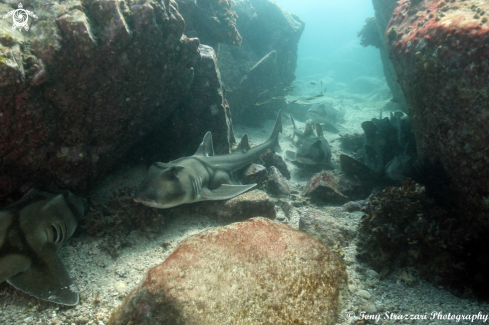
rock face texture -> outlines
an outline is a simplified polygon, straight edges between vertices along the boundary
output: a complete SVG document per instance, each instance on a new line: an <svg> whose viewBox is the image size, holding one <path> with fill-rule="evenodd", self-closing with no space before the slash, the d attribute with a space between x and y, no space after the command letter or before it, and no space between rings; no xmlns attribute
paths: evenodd
<svg viewBox="0 0 489 325"><path fill-rule="evenodd" d="M258 127L264 120L270 116L270 112L279 108L285 108L285 100L274 99L266 105L254 106L258 102L262 102L271 98L286 95L284 88L289 85L295 78L295 71L297 64L297 50L299 41L305 26L301 18L284 10L276 3L270 0L235 0L230 8L238 14L236 25L243 39L241 47L237 47L222 43L216 51L219 59L219 68L222 74L222 80L228 92L227 98L232 109L233 121ZM268 89L267 93L261 95L259 94Z"/></svg>
<svg viewBox="0 0 489 325"><path fill-rule="evenodd" d="M426 1L399 1L386 30L386 46L395 67L408 104L410 119L417 143L419 156L433 161L438 159L452 179L461 213L465 220L473 220L473 224L480 229L489 229L489 134L489 46L489 1Z"/></svg>
<svg viewBox="0 0 489 325"><path fill-rule="evenodd" d="M193 214L214 216L218 219L231 222L242 221L250 218L259 216L274 219L276 216L275 204L274 200L263 191L255 189L244 193L226 201L214 201L202 202L194 205L190 204L187 207L179 209L182 214Z"/></svg>
<svg viewBox="0 0 489 325"><path fill-rule="evenodd" d="M363 33L361 44L364 46L372 45L378 48L382 61L384 74L386 81L393 96L393 100L399 107L402 111L407 112L407 106L402 89L398 81L396 71L388 55L385 45L385 32L393 11L396 6L397 0L372 0L375 11L375 18L367 19L365 27L359 34Z"/></svg>
<svg viewBox="0 0 489 325"><path fill-rule="evenodd" d="M217 324L221 323L242 324L334 324L336 319L346 277L345 267L342 261L318 241L308 235L281 224L262 218L254 218L246 221L206 231L187 239L161 264L149 270L146 279L126 297L122 305L113 312L109 324Z"/></svg>
<svg viewBox="0 0 489 325"><path fill-rule="evenodd" d="M228 152L230 142L234 141L227 103L223 98L219 73L216 67L216 55L212 48L199 45L199 39L183 36L184 22L173 1L114 1L90 0L82 2L68 0L58 4L38 0L28 1L24 8L37 14L38 19L31 18L29 31L12 31L12 20L0 19L0 205L8 198L20 195L35 184L56 183L60 186L79 193L87 189L128 152L136 144L141 144L158 127L159 137L173 139L153 149L161 155L161 159L195 150L206 131L212 130L215 151ZM17 2L10 5L0 2L0 16L18 7Z"/></svg>
<svg viewBox="0 0 489 325"><path fill-rule="evenodd" d="M233 119L239 123L255 126L259 126L271 115L270 111L285 107L285 100L278 98L272 100L264 106L255 107L255 103L266 101L272 98L285 95L284 88L295 79L295 71L297 63L297 53L298 43L303 31L305 24L299 17L284 10L276 3L270 0L235 0L231 1L211 0L176 0L186 23L185 31L186 35L199 38L202 43L212 46L217 53L219 69L222 75L223 83L228 91L226 96L231 107ZM264 94L260 95L266 89L270 90Z"/></svg>
<svg viewBox="0 0 489 325"><path fill-rule="evenodd" d="M314 175L308 182L305 187L302 195L311 197L312 200L317 204L342 204L348 201L348 198L341 192L342 186L340 186L340 176L335 173L330 173L326 171L323 171Z"/></svg>

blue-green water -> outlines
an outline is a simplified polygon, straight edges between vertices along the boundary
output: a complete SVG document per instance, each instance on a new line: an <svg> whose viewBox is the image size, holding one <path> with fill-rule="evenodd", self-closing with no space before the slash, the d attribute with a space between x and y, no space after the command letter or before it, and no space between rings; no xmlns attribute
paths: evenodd
<svg viewBox="0 0 489 325"><path fill-rule="evenodd" d="M332 1L324 1L308 0L304 1L288 0L278 0L277 2L285 9L300 16L307 23L299 44L298 57L298 66L296 72L298 78L319 74L332 77L338 81L349 82L355 76L383 77L382 67L378 50L372 47L364 48L359 43L357 32L361 30L367 17L374 17L374 10L371 2L362 0Z"/></svg>

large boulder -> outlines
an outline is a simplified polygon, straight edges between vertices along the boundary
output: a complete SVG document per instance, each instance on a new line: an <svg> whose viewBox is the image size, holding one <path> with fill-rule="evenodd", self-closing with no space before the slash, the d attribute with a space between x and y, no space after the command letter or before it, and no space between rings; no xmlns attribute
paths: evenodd
<svg viewBox="0 0 489 325"><path fill-rule="evenodd" d="M487 130L489 123L489 64L489 25L488 20L489 2L455 0L450 2L425 0L399 2L395 9L386 32L386 45L395 67L408 104L413 131L415 135L420 158L440 162L454 184L455 196L465 220L473 220L485 229L489 229L489 137Z"/></svg>
<svg viewBox="0 0 489 325"><path fill-rule="evenodd" d="M344 263L331 251L315 239L288 226L262 218L254 218L246 221L208 230L186 239L163 263L149 270L145 280L132 291L112 314L109 324L217 324L221 323L238 324L335 324L346 283L346 273Z"/></svg>
<svg viewBox="0 0 489 325"><path fill-rule="evenodd" d="M186 22L185 33L199 38L202 42L213 47L217 53L219 69L225 86L228 92L227 98L231 107L234 121L254 126L261 125L265 119L271 116L270 111L285 107L285 100L273 100L263 106L257 108L255 104L271 98L286 95L284 88L295 79L295 71L297 63L297 53L298 43L305 25L303 21L296 15L286 11L273 1L269 0L236 0L232 1L210 0L176 0L180 10ZM268 89L266 93L258 95Z"/></svg>
<svg viewBox="0 0 489 325"><path fill-rule="evenodd" d="M270 0L235 0L231 7L238 15L236 25L243 39L241 47L221 43L217 51L219 60L219 68L222 74L222 80L228 91L228 99L232 110L233 120L239 123L255 126L261 125L270 115L271 110L285 107L285 100L273 100L265 105L255 106L256 102L263 102L271 98L286 95L284 88L294 82L297 63L297 55L298 43L306 24L297 15L287 12L275 2ZM261 95L267 88L269 91Z"/></svg>
<svg viewBox="0 0 489 325"><path fill-rule="evenodd" d="M39 17L29 19L30 27L28 31L13 31L10 18L0 20L0 190L0 206L9 198L19 196L34 184L54 183L78 193L88 189L122 158L136 144L149 144L154 152L159 152L162 159L176 156L196 149L206 131L212 130L216 152L227 152L234 138L216 64L216 56L212 48L199 46L199 39L183 36L184 22L173 1L164 0L142 1L119 1L89 0L82 3L74 0L52 3L41 0L32 0L24 7ZM155 148L149 139L158 125L158 138L172 138ZM0 16L16 8L18 3L0 3Z"/></svg>

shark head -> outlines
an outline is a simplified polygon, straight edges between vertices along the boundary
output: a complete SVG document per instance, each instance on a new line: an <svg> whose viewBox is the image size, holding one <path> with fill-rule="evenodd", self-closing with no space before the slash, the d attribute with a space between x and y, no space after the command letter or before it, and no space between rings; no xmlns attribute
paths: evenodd
<svg viewBox="0 0 489 325"><path fill-rule="evenodd" d="M185 182L187 177L180 172L185 168L177 165L155 162L150 168L144 180L138 187L134 195L134 201L155 208L170 208L185 203L187 196L186 186Z"/></svg>
<svg viewBox="0 0 489 325"><path fill-rule="evenodd" d="M319 139L315 141L304 141L302 145L297 149L296 156L296 160L300 163L307 165L319 165L323 163L326 158L325 151L320 140Z"/></svg>
<svg viewBox="0 0 489 325"><path fill-rule="evenodd" d="M57 254L57 250L70 238L76 229L77 223L84 213L82 200L68 191L53 193L32 189L20 200L0 211L0 282L6 281L16 288L41 299L65 305L74 305L78 303L79 295L74 289L74 285L62 261Z"/></svg>
<svg viewBox="0 0 489 325"><path fill-rule="evenodd" d="M328 142L324 137L322 128L319 123L315 123L315 127L316 135L314 135L312 127L309 123L306 123L305 131L304 131L302 144L298 148L295 156L297 162L307 165L320 165L324 164L331 165L331 148Z"/></svg>

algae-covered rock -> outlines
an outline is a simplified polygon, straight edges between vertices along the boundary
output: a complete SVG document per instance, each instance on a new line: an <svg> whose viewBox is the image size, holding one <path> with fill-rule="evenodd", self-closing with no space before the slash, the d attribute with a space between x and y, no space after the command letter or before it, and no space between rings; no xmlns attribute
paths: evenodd
<svg viewBox="0 0 489 325"><path fill-rule="evenodd" d="M344 264L336 255L315 239L288 226L262 218L254 218L246 221L208 230L188 238L161 264L149 270L145 280L132 291L112 314L109 324L217 324L225 322L231 324L335 324L337 319L347 277Z"/></svg>
<svg viewBox="0 0 489 325"><path fill-rule="evenodd" d="M474 231L482 231L486 233L489 229L489 136L487 130L489 119L489 64L489 1L433 1L418 2L408 1L397 4L386 31L386 46L395 67L408 104L413 133L416 137L417 149L420 158L432 161L439 161L451 179L455 190L454 200L459 206L458 214L463 214L465 220L474 225Z"/></svg>
<svg viewBox="0 0 489 325"><path fill-rule="evenodd" d="M35 13L38 18L29 20L29 31L11 31L11 21L0 19L0 154L0 204L10 197L22 194L33 184L56 183L63 187L79 193L89 188L112 167L136 144L140 151L132 156L138 159L146 152L157 152L160 161L196 150L205 132L212 130L216 152L229 153L229 143L234 141L227 103L223 97L215 53L212 49L201 46L198 39L186 37L183 33L185 23L173 1L106 1L100 0L51 2L32 0L25 4L25 8ZM0 3L0 16L4 15L18 5ZM173 141L153 141L152 136Z"/></svg>

